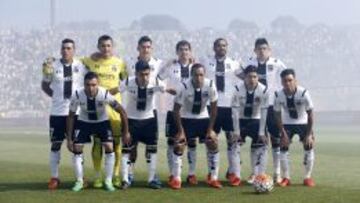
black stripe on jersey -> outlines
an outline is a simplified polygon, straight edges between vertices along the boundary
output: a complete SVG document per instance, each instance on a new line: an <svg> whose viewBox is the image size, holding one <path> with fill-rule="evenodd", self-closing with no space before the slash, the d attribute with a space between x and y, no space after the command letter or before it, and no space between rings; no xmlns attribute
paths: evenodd
<svg viewBox="0 0 360 203"><path fill-rule="evenodd" d="M147 88L142 88L138 87L137 102L137 110L142 111L144 111L146 108Z"/></svg>
<svg viewBox="0 0 360 203"><path fill-rule="evenodd" d="M286 97L286 102L288 109L289 116L293 119L297 119L298 117L298 113L296 109L295 101L295 97L296 91L295 92L291 97Z"/></svg>
<svg viewBox="0 0 360 203"><path fill-rule="evenodd" d="M193 103L192 112L194 114L200 114L202 101L202 93L201 88L199 91L195 90L194 91L194 99Z"/></svg>
<svg viewBox="0 0 360 203"><path fill-rule="evenodd" d="M89 99L91 98L87 97L87 102L88 118L90 120L98 120L98 117L96 107L96 101L95 97L94 99Z"/></svg>
<svg viewBox="0 0 360 203"><path fill-rule="evenodd" d="M77 90L75 92L77 99L79 99L79 96Z"/></svg>
<svg viewBox="0 0 360 203"><path fill-rule="evenodd" d="M267 85L263 92L265 94L268 88Z"/></svg>
<svg viewBox="0 0 360 203"><path fill-rule="evenodd" d="M302 97L304 97L306 92L308 91L305 89L302 94Z"/></svg>
<svg viewBox="0 0 360 203"><path fill-rule="evenodd" d="M215 75L216 75L215 79L216 85L217 90L221 92L224 92L225 88L225 62L223 61L217 61L216 66L216 71Z"/></svg>
<svg viewBox="0 0 360 203"><path fill-rule="evenodd" d="M267 86L267 82L266 77L267 72L266 68L267 70L267 65L266 63L262 64L258 63L257 74L260 76L259 81L260 82L264 85Z"/></svg>
<svg viewBox="0 0 360 203"><path fill-rule="evenodd" d="M128 76L126 79L125 85L126 83L126 86L128 86L129 80Z"/></svg>
<svg viewBox="0 0 360 203"><path fill-rule="evenodd" d="M275 93L275 97L278 97L278 94L275 90L274 95Z"/></svg>
<svg viewBox="0 0 360 203"><path fill-rule="evenodd" d="M182 83L185 89L187 89L187 85L183 82Z"/></svg>
<svg viewBox="0 0 360 203"><path fill-rule="evenodd" d="M188 79L190 76L190 70L189 65L185 66L184 67L181 63L180 65L181 73L181 78L184 79Z"/></svg>
<svg viewBox="0 0 360 203"><path fill-rule="evenodd" d="M107 90L106 89L105 95L105 99L107 99L107 96L109 91Z"/></svg>
<svg viewBox="0 0 360 203"><path fill-rule="evenodd" d="M63 82L64 88L63 95L64 99L67 99L71 98L72 92L72 68L71 64L70 66L63 65L63 70L64 84Z"/></svg>
<svg viewBox="0 0 360 203"><path fill-rule="evenodd" d="M250 94L247 90L246 101L246 102L244 110L244 116L249 117L251 117L253 113L253 106L254 100L255 90L251 93Z"/></svg>
<svg viewBox="0 0 360 203"><path fill-rule="evenodd" d="M236 84L235 87L235 88L239 93L239 88Z"/></svg>

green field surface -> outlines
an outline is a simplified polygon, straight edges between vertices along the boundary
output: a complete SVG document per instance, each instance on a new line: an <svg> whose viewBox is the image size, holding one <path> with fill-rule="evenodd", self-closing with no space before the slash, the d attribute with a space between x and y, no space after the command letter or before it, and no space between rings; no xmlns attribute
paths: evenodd
<svg viewBox="0 0 360 203"><path fill-rule="evenodd" d="M208 187L204 182L207 171L204 146L198 147L197 177L201 181L198 186L192 187L188 186L184 183L182 189L176 191L166 187L160 190L153 190L146 187L147 168L144 156L144 147L140 145L135 173L135 183L132 187L125 191L120 190L110 193L104 190L88 188L83 191L75 193L70 190L72 186L74 178L71 161L71 155L63 145L60 173L61 183L59 190L50 191L46 188L49 177L49 170L48 163L49 145L48 136L46 130L28 129L1 129L0 134L0 203L17 202L68 202L96 203L107 202L179 202L183 203L188 202L264 202L268 203L275 202L317 202L360 202L360 129L356 127L318 127L316 134L316 142L314 178L317 185L313 189L302 186L303 166L302 167L303 154L302 147L296 137L290 149L292 182L292 186L285 188L276 187L272 193L259 195L254 193L253 187L247 185L240 187L229 187L224 177L227 165L226 154L225 137L221 136L221 161L220 176L225 188L219 190ZM168 175L165 140L162 135L159 146L158 173L165 186ZM247 178L249 174L249 141L241 149L241 156L243 161L242 168L242 177ZM90 154L91 146L87 144L85 155L85 171L86 177L90 182L94 174ZM185 179L187 168L186 155L184 159L183 179ZM271 156L269 156L269 163L268 172L272 175Z"/></svg>

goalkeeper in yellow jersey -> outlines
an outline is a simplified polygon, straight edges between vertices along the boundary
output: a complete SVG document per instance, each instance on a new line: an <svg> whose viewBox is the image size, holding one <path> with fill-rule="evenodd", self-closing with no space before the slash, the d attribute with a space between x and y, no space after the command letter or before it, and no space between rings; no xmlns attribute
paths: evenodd
<svg viewBox="0 0 360 203"><path fill-rule="evenodd" d="M113 47L114 45L113 40L109 35L104 35L98 38L98 46L99 52L91 56L93 57L87 57L82 59L83 64L91 71L96 73L99 77L99 85L107 89L118 87L120 80L127 78L126 68L126 64L122 59L118 58L113 55ZM120 115L109 107L108 106L107 111L109 118L114 138L115 165L114 166L114 178L113 183L115 187L120 187L121 184L120 173L121 147L120 142L121 123L120 119ZM94 182L94 188L101 188L103 183L101 175L101 166L103 153L101 144L100 139L95 136L94 139L94 143L92 151L92 155L94 168L96 172L96 176ZM120 103L121 99L120 93L115 95L116 100Z"/></svg>

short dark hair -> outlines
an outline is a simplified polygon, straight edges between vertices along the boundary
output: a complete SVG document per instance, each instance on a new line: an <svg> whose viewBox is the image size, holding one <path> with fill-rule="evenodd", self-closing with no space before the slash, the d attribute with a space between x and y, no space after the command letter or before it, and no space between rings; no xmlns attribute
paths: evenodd
<svg viewBox="0 0 360 203"><path fill-rule="evenodd" d="M138 45L140 45L146 42L150 42L152 45L152 41L150 37L148 36L144 36L140 37L140 39L138 41Z"/></svg>
<svg viewBox="0 0 360 203"><path fill-rule="evenodd" d="M293 75L295 79L296 75L295 70L293 69L284 69L281 73L280 75L282 79L283 78L289 75Z"/></svg>
<svg viewBox="0 0 360 203"><path fill-rule="evenodd" d="M218 38L214 41L213 45L214 47L217 46L218 43L220 43L220 41L225 41L227 45L227 43L228 43L226 39L224 38Z"/></svg>
<svg viewBox="0 0 360 203"><path fill-rule="evenodd" d="M86 80L90 80L94 79L94 78L98 80L99 77L98 76L95 72L91 72L91 71L87 73L86 74L84 78L84 82Z"/></svg>
<svg viewBox="0 0 360 203"><path fill-rule="evenodd" d="M69 38L64 38L66 39L63 39L61 43L62 45L66 43L72 43L74 48L75 46L75 41L74 40Z"/></svg>
<svg viewBox="0 0 360 203"><path fill-rule="evenodd" d="M143 60L138 60L138 61L135 65L135 71L138 72L139 72L150 69L150 67L149 63Z"/></svg>
<svg viewBox="0 0 360 203"><path fill-rule="evenodd" d="M255 48L258 48L256 47L266 44L264 45L269 45L269 44L266 38L257 38L255 42Z"/></svg>
<svg viewBox="0 0 360 203"><path fill-rule="evenodd" d="M191 75L193 75L196 70L200 68L203 68L205 72L205 66L199 63L195 63L195 65L194 63L191 69Z"/></svg>
<svg viewBox="0 0 360 203"><path fill-rule="evenodd" d="M103 35L99 37L98 40L98 46L99 44L100 46L101 42L109 40L112 42L113 42L113 40L111 36L107 35Z"/></svg>
<svg viewBox="0 0 360 203"><path fill-rule="evenodd" d="M253 72L257 73L257 67L253 65L248 65L244 70L244 74L246 75L250 73L254 73Z"/></svg>
<svg viewBox="0 0 360 203"><path fill-rule="evenodd" d="M190 42L189 42L185 40L183 40L179 41L176 45L176 51L177 51L181 48L179 47L186 46L191 50L191 46Z"/></svg>

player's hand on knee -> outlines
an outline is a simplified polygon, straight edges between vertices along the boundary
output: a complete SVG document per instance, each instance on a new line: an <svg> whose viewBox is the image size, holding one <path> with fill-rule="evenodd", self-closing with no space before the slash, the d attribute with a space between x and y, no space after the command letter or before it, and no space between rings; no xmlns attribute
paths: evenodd
<svg viewBox="0 0 360 203"><path fill-rule="evenodd" d="M205 142L208 149L209 150L213 152L219 151L218 150L218 138L215 132L211 130L210 132L209 130L206 136Z"/></svg>
<svg viewBox="0 0 360 203"><path fill-rule="evenodd" d="M289 138L285 130L283 130L281 131L280 146L283 147L288 147L290 142L289 139Z"/></svg>
<svg viewBox="0 0 360 203"><path fill-rule="evenodd" d="M74 145L72 140L67 140L67 147L70 152L73 152L74 150Z"/></svg>
<svg viewBox="0 0 360 203"><path fill-rule="evenodd" d="M131 137L129 132L125 132L122 137L122 142L126 145L128 145L126 146L130 145L131 141Z"/></svg>
<svg viewBox="0 0 360 203"><path fill-rule="evenodd" d="M313 135L309 135L305 137L304 142L305 147L309 149L312 149L314 146L315 140L314 142L314 137Z"/></svg>
<svg viewBox="0 0 360 203"><path fill-rule="evenodd" d="M259 135L259 137L260 141L266 145L270 144L269 143L269 140L267 136L263 135Z"/></svg>

